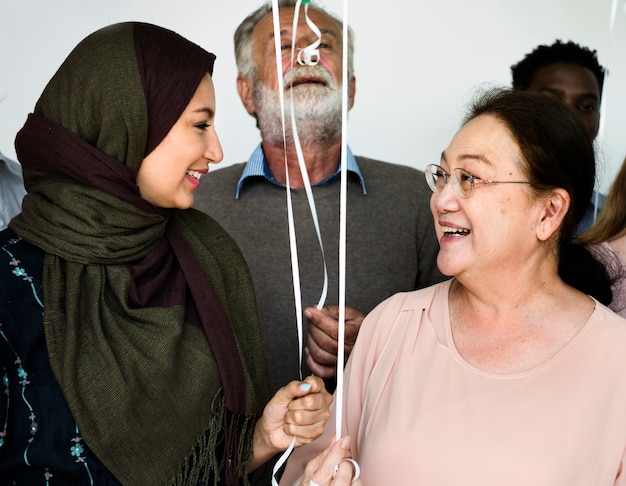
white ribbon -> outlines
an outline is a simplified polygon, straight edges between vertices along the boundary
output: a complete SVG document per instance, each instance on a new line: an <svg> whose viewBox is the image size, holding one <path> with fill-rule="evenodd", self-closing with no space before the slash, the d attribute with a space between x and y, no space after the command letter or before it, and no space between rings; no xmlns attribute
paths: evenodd
<svg viewBox="0 0 626 486"><path fill-rule="evenodd" d="M347 120L349 87L348 74L348 0L343 0L343 33L342 56L342 129L341 152L341 180L340 203L340 226L339 249L339 297L338 304L339 308L338 329L338 346L335 401L336 405L336 440L341 439L343 400L343 381L345 325L346 242L347 187Z"/></svg>
<svg viewBox="0 0 626 486"><path fill-rule="evenodd" d="M308 11L310 0L306 0L305 2L305 20L308 26L316 35L316 41L310 45L304 48L298 50L297 60L300 65L307 65L312 66L317 64L320 59L319 49L318 48L321 42L321 31L309 17ZM294 18L294 23L297 23L299 16L299 7L301 2L297 2ZM295 31L295 25L294 27L294 33Z"/></svg>
<svg viewBox="0 0 626 486"><path fill-rule="evenodd" d="M611 46L617 17L619 0L612 0L611 4L609 20L609 37L607 43L606 57L607 61L604 64L606 75L609 71L608 67L610 62ZM608 76L606 76L604 82L602 99L600 107L600 113L599 128L597 138L598 140L602 140L604 133L606 114L606 109L608 105L606 101L607 93ZM593 222L596 221L599 210L599 191L596 191L594 197L594 205ZM622 8L622 14L626 19L626 1L624 1Z"/></svg>
<svg viewBox="0 0 626 486"><path fill-rule="evenodd" d="M298 340L299 364L300 379L302 379L303 328L302 321L302 302L299 271L299 265L291 191L287 158L283 74L278 0L273 0L272 5L274 37L279 97L281 109L281 116L283 135L288 218L295 309ZM293 138L303 182L322 255L324 270L324 279L322 292L317 305L318 310L322 308L326 299L328 286L328 273L319 224L310 182L296 126L293 96L290 97L290 108ZM318 41L299 52L305 52L304 59L308 65L314 65L319 59L319 53L316 49L320 42L321 33L317 26L311 27L312 23L308 17L308 1L305 7L305 12L308 26L318 34ZM294 435L288 448L281 456L273 468L272 485L279 486L274 476L286 461L294 448L296 439ZM295 6L292 36L291 62L289 69L293 67L300 4L303 0L298 0ZM316 53L317 60L312 59Z"/></svg>

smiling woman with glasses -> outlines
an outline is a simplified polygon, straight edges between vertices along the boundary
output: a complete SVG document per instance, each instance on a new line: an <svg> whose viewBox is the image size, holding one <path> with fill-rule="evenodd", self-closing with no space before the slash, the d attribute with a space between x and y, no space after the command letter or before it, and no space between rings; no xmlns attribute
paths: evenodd
<svg viewBox="0 0 626 486"><path fill-rule="evenodd" d="M454 278L425 289L393 295L366 316L345 371L342 433L350 436L351 457L359 463L362 485L548 486L578 484L601 486L626 486L626 321L603 305L611 300L610 283L605 270L585 249L572 243L571 234L584 213L594 187L595 152L580 123L560 102L539 93L497 90L483 94L472 106L465 121L442 154L440 165L426 166L425 177L433 192L430 203L440 247L437 263L443 273ZM281 484L290 484L304 470L302 485L308 485L305 463L334 441L332 424L320 439L293 454Z"/></svg>

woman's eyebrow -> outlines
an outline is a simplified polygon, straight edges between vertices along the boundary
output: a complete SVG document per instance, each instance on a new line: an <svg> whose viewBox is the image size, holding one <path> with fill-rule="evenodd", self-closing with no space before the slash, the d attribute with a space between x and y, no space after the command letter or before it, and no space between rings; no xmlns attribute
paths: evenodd
<svg viewBox="0 0 626 486"><path fill-rule="evenodd" d="M193 110L193 113L206 113L209 118L214 118L215 114L215 110L209 107L204 107L200 108Z"/></svg>

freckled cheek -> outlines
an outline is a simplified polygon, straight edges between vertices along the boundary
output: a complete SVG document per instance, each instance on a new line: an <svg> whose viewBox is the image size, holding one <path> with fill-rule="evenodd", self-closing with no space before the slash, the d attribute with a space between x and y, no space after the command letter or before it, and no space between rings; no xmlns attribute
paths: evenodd
<svg viewBox="0 0 626 486"><path fill-rule="evenodd" d="M508 196L502 201L500 198L500 201L494 201L493 207L498 207L498 214L504 217L509 213L509 209L515 208L519 201L517 201L513 198Z"/></svg>

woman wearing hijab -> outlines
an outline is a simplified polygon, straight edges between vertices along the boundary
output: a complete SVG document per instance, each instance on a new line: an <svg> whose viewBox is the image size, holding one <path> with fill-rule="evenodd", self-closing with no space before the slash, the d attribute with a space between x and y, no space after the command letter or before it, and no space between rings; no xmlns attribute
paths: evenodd
<svg viewBox="0 0 626 486"><path fill-rule="evenodd" d="M233 240L210 217L190 208L201 176L223 156L213 125L215 102L211 75L215 56L173 32L150 24L127 22L103 28L80 42L50 81L15 141L28 193L22 210L0 236L0 370L4 378L0 398L0 477L9 484L136 485L177 484L249 484L248 474L296 439L296 446L310 441L322 432L330 399L319 378L286 384L270 401L251 281L246 265Z"/></svg>
<svg viewBox="0 0 626 486"><path fill-rule="evenodd" d="M443 153L439 163L427 166L424 174L433 193L430 205L440 246L437 262L440 270L453 279L421 290L397 294L379 305L365 319L345 370L342 434L350 436L349 444L333 440L332 418L323 437L293 452L280 484L307 486L348 485L353 469L349 461L337 462L342 477L310 460L332 443L329 454L336 454L341 444L360 465L360 478L352 485L437 486L451 485L486 486L626 485L626 321L604 305L611 300L610 280L602 266L580 245L572 244L572 234L585 212L596 180L594 150L580 123L560 101L542 94L515 90L497 90L484 93L472 106L468 116Z"/></svg>

